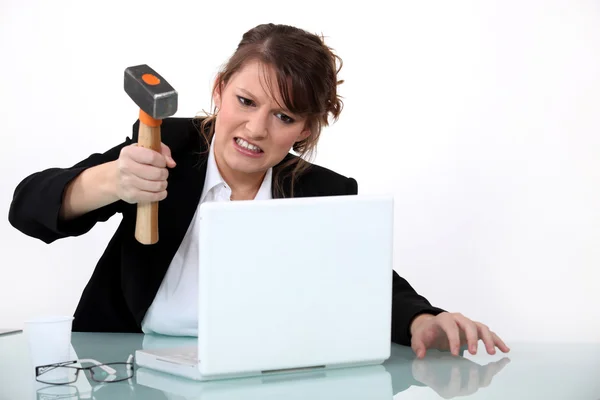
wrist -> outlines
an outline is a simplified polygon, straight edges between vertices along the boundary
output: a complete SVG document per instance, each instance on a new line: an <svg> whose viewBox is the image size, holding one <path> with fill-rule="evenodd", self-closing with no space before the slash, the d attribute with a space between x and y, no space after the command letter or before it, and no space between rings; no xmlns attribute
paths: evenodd
<svg viewBox="0 0 600 400"><path fill-rule="evenodd" d="M66 188L63 195L62 204L59 213L61 219L66 220L72 219L80 216L88 212L112 203L120 199L117 192L118 182L117 162L110 162L86 169L79 174Z"/></svg>
<svg viewBox="0 0 600 400"><path fill-rule="evenodd" d="M95 209L119 200L118 189L118 166L116 161L112 161L85 170L80 176L81 182L81 187L86 189L80 192L83 199Z"/></svg>
<svg viewBox="0 0 600 400"><path fill-rule="evenodd" d="M111 161L104 165L105 168L103 176L102 188L101 189L104 197L111 202L120 200L119 191L118 192L119 178L118 161Z"/></svg>

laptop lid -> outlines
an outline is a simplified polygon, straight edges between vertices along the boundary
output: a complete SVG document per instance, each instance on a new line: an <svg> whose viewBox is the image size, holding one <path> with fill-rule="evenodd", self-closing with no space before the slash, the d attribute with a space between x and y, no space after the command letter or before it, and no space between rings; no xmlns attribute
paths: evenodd
<svg viewBox="0 0 600 400"><path fill-rule="evenodd" d="M198 339L201 374L214 375L266 372L286 369L319 367L381 361L389 357L391 340L391 315L393 232L393 199L387 196L344 196L205 203L200 206L199 291L199 316Z"/></svg>

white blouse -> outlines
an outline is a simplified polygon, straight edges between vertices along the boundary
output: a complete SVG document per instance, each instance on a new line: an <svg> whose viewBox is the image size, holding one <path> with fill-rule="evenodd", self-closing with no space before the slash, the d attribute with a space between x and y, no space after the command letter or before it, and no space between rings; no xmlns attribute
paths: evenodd
<svg viewBox="0 0 600 400"><path fill-rule="evenodd" d="M158 291L142 322L142 331L147 334L151 333L158 334L180 336L198 336L198 290L199 230L198 209L197 209L184 238L170 265ZM205 183L199 205L205 202L216 201L230 201L231 189L224 181L218 170L214 156L214 140L211 146L208 161ZM272 169L269 168L255 199L271 199Z"/></svg>

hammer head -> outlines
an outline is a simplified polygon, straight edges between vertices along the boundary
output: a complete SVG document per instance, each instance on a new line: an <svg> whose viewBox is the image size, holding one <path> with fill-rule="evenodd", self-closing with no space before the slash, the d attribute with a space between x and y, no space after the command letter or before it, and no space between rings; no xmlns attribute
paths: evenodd
<svg viewBox="0 0 600 400"><path fill-rule="evenodd" d="M163 119L173 115L177 112L178 97L177 93L172 86L149 66L145 64L126 68L124 76L124 87L125 91L140 108L143 111L155 119Z"/></svg>

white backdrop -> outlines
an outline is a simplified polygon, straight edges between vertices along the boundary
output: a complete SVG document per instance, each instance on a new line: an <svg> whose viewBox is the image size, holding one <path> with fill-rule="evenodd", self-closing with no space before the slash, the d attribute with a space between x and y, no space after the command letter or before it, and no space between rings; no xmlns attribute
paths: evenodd
<svg viewBox="0 0 600 400"><path fill-rule="evenodd" d="M600 4L596 1L462 1L398 2L376 1L365 3L306 1L292 7L278 2L243 2L223 8L206 1L128 1L95 3L76 1L2 0L0 11L0 115L2 122L0 208L5 216L1 226L0 326L20 326L25 318L42 313L72 313L87 280L119 220L115 218L86 235L46 245L13 229L6 219L14 188L28 174L53 166L68 167L93 152L105 151L129 135L138 110L122 89L124 68L145 62L157 70L180 92L178 116L191 116L210 106L209 89L218 67L233 52L243 32L262 22L289 23L323 35L344 61L341 77L345 108L338 123L325 130L316 162L357 179L361 193L394 193L396 197L395 268L435 304L485 322L508 341L600 341L600 296L598 292L600 253Z"/></svg>

